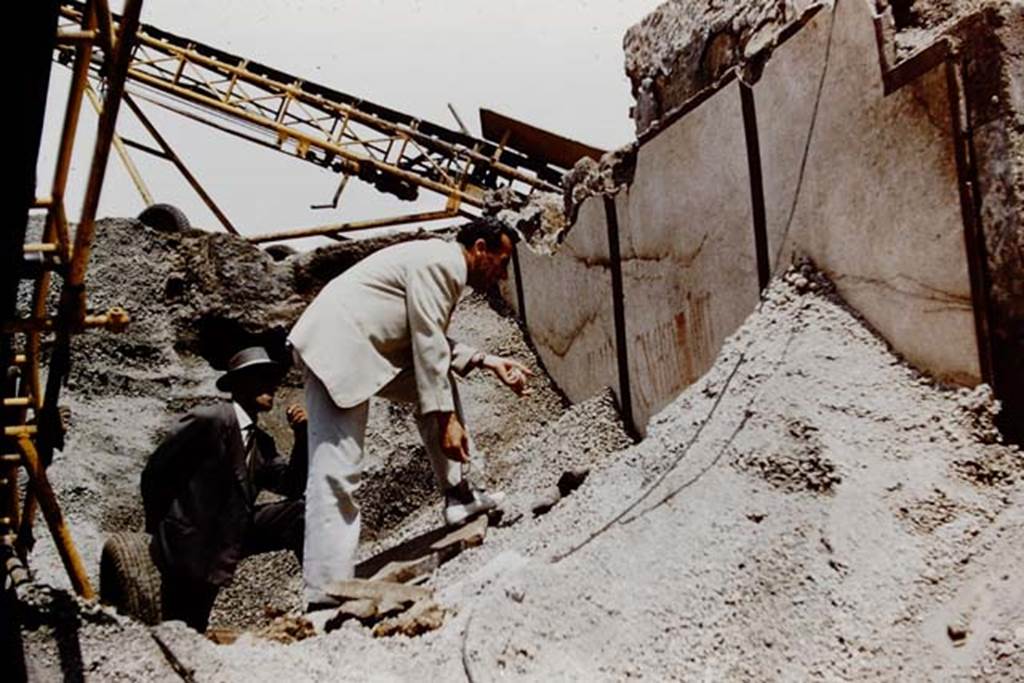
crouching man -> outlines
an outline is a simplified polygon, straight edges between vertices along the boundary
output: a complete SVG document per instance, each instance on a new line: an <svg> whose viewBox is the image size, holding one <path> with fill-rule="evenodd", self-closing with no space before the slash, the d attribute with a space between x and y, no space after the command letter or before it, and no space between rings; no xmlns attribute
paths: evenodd
<svg viewBox="0 0 1024 683"><path fill-rule="evenodd" d="M259 414L271 410L284 370L261 346L242 349L230 359L228 371L217 382L218 388L230 394L232 400L196 409L185 416L150 457L141 478L146 531L153 535L153 556L161 571L163 583L163 617L168 620L182 620L200 632L205 631L217 590L232 579L238 562L249 554L291 548L302 559L304 504L302 497L306 476L306 414L300 406L290 406L286 415L295 435L295 446L289 462L278 454L272 437L258 427ZM265 488L288 497L285 501L256 505L257 494Z"/></svg>
<svg viewBox="0 0 1024 683"><path fill-rule="evenodd" d="M304 572L307 601L311 609L333 604L328 589L336 581L352 578L360 531L360 511L354 495L362 477L364 440L370 398L374 396L416 404L419 430L445 503L444 519L451 526L500 505L500 495L472 490L463 476L461 463L470 462L473 446L467 429L453 373L465 374L478 367L489 369L512 390L524 395L530 371L519 362L480 352L445 336L453 310L466 285L483 292L505 277L517 234L509 230L480 220L462 227L455 242L436 239L410 241L379 250L335 278L321 291L296 324L289 338L305 371L305 400L310 413L310 465L306 495L307 505Z"/></svg>

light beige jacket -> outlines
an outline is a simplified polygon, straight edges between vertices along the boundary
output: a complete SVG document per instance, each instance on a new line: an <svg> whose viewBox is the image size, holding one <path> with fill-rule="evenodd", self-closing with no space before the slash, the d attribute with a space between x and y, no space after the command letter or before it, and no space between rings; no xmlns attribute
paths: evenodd
<svg viewBox="0 0 1024 683"><path fill-rule="evenodd" d="M323 383L339 408L349 408L369 399L405 369L414 369L420 412L454 411L450 372L466 373L476 349L447 339L446 333L452 312L467 282L467 268L461 244L437 239L411 241L391 246L372 254L332 280L321 291L295 324L288 338L304 364Z"/></svg>

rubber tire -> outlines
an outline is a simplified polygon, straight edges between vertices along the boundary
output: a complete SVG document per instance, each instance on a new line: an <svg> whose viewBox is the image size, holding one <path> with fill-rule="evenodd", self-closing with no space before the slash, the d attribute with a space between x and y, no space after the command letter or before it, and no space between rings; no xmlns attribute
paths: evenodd
<svg viewBox="0 0 1024 683"><path fill-rule="evenodd" d="M102 602L112 605L120 612L135 618L146 624L155 625L162 621L161 574L150 553L150 535L140 532L118 532L109 537L102 549L100 567L100 593Z"/></svg>
<svg viewBox="0 0 1024 683"><path fill-rule="evenodd" d="M285 260L298 253L296 249L288 245L282 244L273 244L263 249L275 262L280 262Z"/></svg>
<svg viewBox="0 0 1024 683"><path fill-rule="evenodd" d="M179 232L187 230L191 227L189 220L181 210L171 204L158 203L149 206L138 215L138 220L148 226L163 232Z"/></svg>

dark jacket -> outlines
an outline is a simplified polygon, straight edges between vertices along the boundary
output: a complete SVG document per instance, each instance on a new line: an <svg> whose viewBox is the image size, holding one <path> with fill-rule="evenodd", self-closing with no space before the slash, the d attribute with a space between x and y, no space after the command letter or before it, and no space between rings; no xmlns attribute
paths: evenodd
<svg viewBox="0 0 1024 683"><path fill-rule="evenodd" d="M244 555L243 547L252 523L255 501L259 490L268 489L290 497L301 497L305 483L307 455L304 433L297 434L291 460L287 461L277 453L273 438L258 430L254 486L250 486L241 431L232 403L224 402L217 405L199 408L184 416L151 456L142 474L141 484L146 531L152 534L156 558L162 569L189 580L222 585L232 577L237 564Z"/></svg>

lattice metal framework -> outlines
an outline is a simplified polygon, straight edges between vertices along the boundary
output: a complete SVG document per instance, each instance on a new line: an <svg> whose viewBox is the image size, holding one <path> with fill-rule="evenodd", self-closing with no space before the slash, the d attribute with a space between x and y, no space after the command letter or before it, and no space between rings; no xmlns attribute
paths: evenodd
<svg viewBox="0 0 1024 683"><path fill-rule="evenodd" d="M508 186L524 195L537 190L560 191L562 170L498 144L458 132L294 76L279 70L143 24L126 75L133 95L230 134L372 184L377 189L405 200L417 199L421 188L447 197L446 215L454 215L467 207L481 207L485 190ZM61 8L63 21L80 26L82 19L82 4L66 1ZM58 51L58 60L70 64L70 51Z"/></svg>

